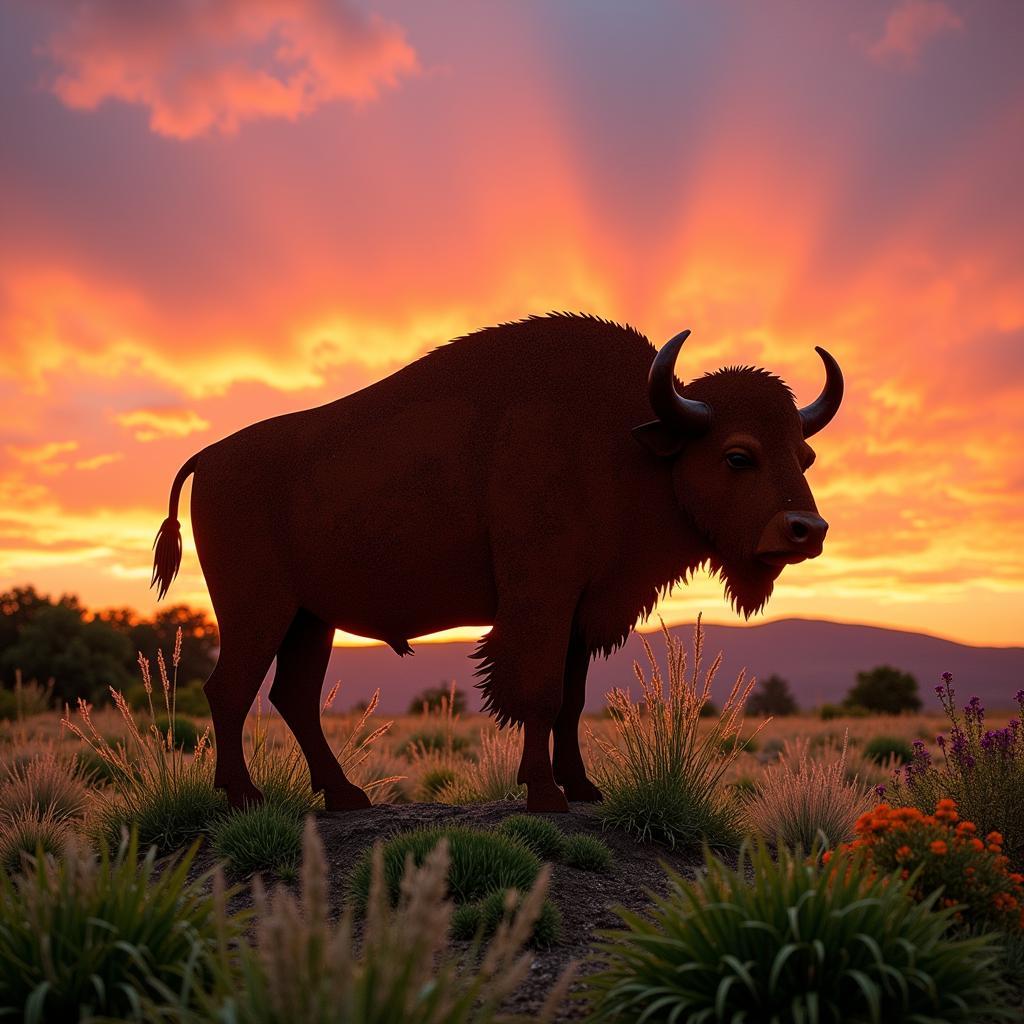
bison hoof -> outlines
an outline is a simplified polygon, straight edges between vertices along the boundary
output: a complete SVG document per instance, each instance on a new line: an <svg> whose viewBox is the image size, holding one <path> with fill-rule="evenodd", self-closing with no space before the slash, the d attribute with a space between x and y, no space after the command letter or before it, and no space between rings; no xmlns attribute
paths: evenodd
<svg viewBox="0 0 1024 1024"><path fill-rule="evenodd" d="M216 786L225 790L230 806L235 809L242 809L259 805L263 802L263 794L253 783L249 782L244 784L225 784Z"/></svg>
<svg viewBox="0 0 1024 1024"><path fill-rule="evenodd" d="M569 809L568 801L562 791L556 786L551 785L539 786L535 784L528 785L527 810L532 813L567 813Z"/></svg>
<svg viewBox="0 0 1024 1024"><path fill-rule="evenodd" d="M371 807L371 801L363 790L355 786L351 786L342 790L324 791L325 808L329 811L341 812L365 809Z"/></svg>
<svg viewBox="0 0 1024 1024"><path fill-rule="evenodd" d="M569 801L590 802L603 802L603 795L600 789L587 778L578 781L568 782L563 785L565 796Z"/></svg>

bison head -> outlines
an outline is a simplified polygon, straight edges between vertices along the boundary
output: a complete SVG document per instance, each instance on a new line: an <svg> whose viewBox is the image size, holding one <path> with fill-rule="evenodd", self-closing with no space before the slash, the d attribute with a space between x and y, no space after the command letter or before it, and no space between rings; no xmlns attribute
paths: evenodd
<svg viewBox="0 0 1024 1024"><path fill-rule="evenodd" d="M786 383L766 371L750 367L729 367L705 375L678 390L673 375L676 358L690 331L684 331L666 344L655 356L649 375L649 399L658 419L634 428L634 436L655 455L673 460L672 472L678 507L705 541L709 567L723 577L729 598L746 617L761 609L772 593L774 582L785 566L820 555L828 525L818 512L804 474L816 456L806 440L827 425L839 408L843 393L843 377L837 362L822 347L816 349L826 367L826 383L820 396L809 406L798 408Z"/></svg>

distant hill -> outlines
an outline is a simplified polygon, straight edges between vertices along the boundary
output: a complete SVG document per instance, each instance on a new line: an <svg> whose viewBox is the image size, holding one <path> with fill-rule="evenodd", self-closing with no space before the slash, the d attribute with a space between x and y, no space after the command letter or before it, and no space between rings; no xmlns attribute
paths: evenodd
<svg viewBox="0 0 1024 1024"><path fill-rule="evenodd" d="M788 680L802 708L841 700L853 682L856 672L887 663L916 675L926 709L939 710L933 689L945 670L953 673L957 695L965 700L976 693L989 707L1010 707L1014 692L1024 686L1024 647L1000 648L970 646L911 632L806 619L787 619L751 626L706 625L706 662L722 649L725 656L714 698L721 700L741 667L761 678L775 672ZM468 658L475 645L468 643L416 645L416 656L400 659L387 647L337 648L332 652L326 685L343 682L337 706L343 709L381 689L381 710L390 713L404 713L412 697L422 689L453 678L468 695L470 709L479 709L479 692L473 688L475 662ZM603 692L616 685L636 687L632 669L634 659L646 663L641 645L635 634L611 659L592 662L588 687L588 710L599 710L604 704ZM672 630L689 643L693 626L679 626ZM662 647L657 633L651 639L656 652Z"/></svg>

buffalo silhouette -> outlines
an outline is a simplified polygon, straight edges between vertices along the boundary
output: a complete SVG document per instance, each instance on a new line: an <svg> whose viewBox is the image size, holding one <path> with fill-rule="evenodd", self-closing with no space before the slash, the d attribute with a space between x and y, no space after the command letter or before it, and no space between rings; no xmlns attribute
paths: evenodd
<svg viewBox="0 0 1024 1024"><path fill-rule="evenodd" d="M261 799L244 762L241 730L256 693L275 656L278 661L270 698L299 742L328 810L368 807L364 791L349 782L323 736L318 700L336 628L387 642L399 655L410 653L409 638L467 623L492 623L475 655L486 706L501 724L522 723L525 743L518 778L527 785L530 811L566 811L568 800L598 801L602 795L586 774L577 737L589 661L614 650L669 587L703 565L720 575L735 609L747 616L763 607L783 566L820 555L826 530L803 474L815 457L806 440L832 420L842 400L843 378L835 359L818 347L827 376L821 396L801 410L780 378L753 367L725 367L678 388L673 370L687 330L657 351L637 330L584 314L555 313L489 327L440 347L381 381L325 406L259 421L200 451L181 466L171 489L168 516L157 533L153 580L163 598L181 563L178 497L187 475L194 474L191 509L195 540L221 634L220 658L206 686L216 737L216 781L235 806Z"/></svg>

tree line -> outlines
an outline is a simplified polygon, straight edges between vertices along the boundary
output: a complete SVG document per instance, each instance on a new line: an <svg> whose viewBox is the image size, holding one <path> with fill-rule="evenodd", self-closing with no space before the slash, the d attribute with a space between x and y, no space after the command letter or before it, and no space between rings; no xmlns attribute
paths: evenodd
<svg viewBox="0 0 1024 1024"><path fill-rule="evenodd" d="M154 663L158 650L162 650L169 663L178 628L183 631L178 677L179 685L205 681L214 666L219 643L216 626L204 613L180 604L163 608L151 618L142 618L130 608L115 608L90 613L75 595L65 594L56 599L40 593L31 585L0 592L0 686L12 688L18 672L23 680L53 685L52 698L59 707L80 697L97 704L109 699L109 686L124 692L139 681L138 652Z"/></svg>

